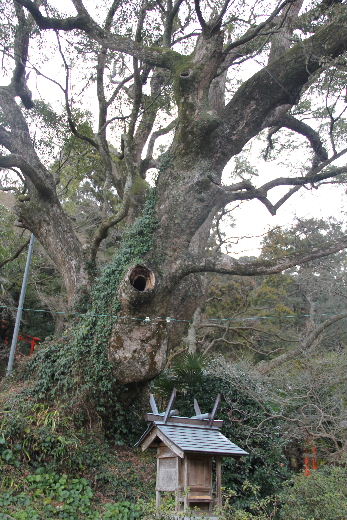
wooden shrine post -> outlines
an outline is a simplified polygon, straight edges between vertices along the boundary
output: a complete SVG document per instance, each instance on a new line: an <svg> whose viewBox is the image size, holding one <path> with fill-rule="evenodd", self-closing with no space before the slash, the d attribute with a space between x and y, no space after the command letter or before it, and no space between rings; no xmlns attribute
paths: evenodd
<svg viewBox="0 0 347 520"><path fill-rule="evenodd" d="M218 508L222 507L222 495L221 491L222 485L222 461L221 457L216 457L216 504Z"/></svg>

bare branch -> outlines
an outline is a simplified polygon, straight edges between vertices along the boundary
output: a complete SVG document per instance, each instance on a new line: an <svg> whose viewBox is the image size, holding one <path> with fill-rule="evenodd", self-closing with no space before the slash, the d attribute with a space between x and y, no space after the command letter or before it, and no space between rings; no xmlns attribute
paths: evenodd
<svg viewBox="0 0 347 520"><path fill-rule="evenodd" d="M113 0L113 2L107 14L107 16L104 25L104 29L108 31L109 31L115 14L118 8L121 4L121 0Z"/></svg>
<svg viewBox="0 0 347 520"><path fill-rule="evenodd" d="M10 257L0 262L0 269L6 265L6 264L11 262L17 258L25 248L29 245L30 239L30 237L23 245L19 247L17 251Z"/></svg>
<svg viewBox="0 0 347 520"><path fill-rule="evenodd" d="M70 17L63 19L51 17L44 17L37 6L33 1L29 0L16 0L16 3L26 8L30 13L38 24L40 28L45 29L52 29L63 30L68 31L76 29L84 30L88 27L88 23L90 20L88 16L81 15L73 17Z"/></svg>
<svg viewBox="0 0 347 520"><path fill-rule="evenodd" d="M130 121L128 130L128 134L133 137L138 116L141 104L142 96L142 84L137 59L133 58L134 76L134 95L132 109L130 117Z"/></svg>
<svg viewBox="0 0 347 520"><path fill-rule="evenodd" d="M129 198L125 196L125 200L120 210L115 216L103 221L95 233L90 249L89 256L92 265L94 265L96 260L96 256L101 243L107 236L109 231L111 227L113 227L123 220L127 216L129 208Z"/></svg>
<svg viewBox="0 0 347 520"><path fill-rule="evenodd" d="M224 16L226 12L230 2L230 0L225 0L224 5L223 5L221 10L217 16L213 21L212 28L211 26L210 30L212 34L215 30L219 30L221 26L223 19Z"/></svg>
<svg viewBox="0 0 347 520"><path fill-rule="evenodd" d="M294 0L286 0L280 4L271 14L266 20L253 29L247 32L243 37L238 40L229 43L224 50L224 54L227 55L231 50L235 48L243 45L247 43L256 37L265 27L269 25L272 20L281 12L284 7L296 1Z"/></svg>
<svg viewBox="0 0 347 520"><path fill-rule="evenodd" d="M297 119L293 116L289 114L285 114L276 119L271 120L271 126L275 125L279 127L284 127L302 135L308 139L317 159L319 162L328 160L328 155L326 150L320 138L319 134L315 130L305 123ZM336 153L336 149L334 152Z"/></svg>
<svg viewBox="0 0 347 520"><path fill-rule="evenodd" d="M342 313L331 318L325 321L313 330L305 340L300 345L300 346L285 353L266 362L260 362L256 367L261 374L265 375L287 362L298 357L301 357L309 352L311 353L316 341L325 331L329 327L338 321L347 318L347 313Z"/></svg>
<svg viewBox="0 0 347 520"><path fill-rule="evenodd" d="M28 54L29 41L31 29L29 22L25 17L23 8L15 3L15 9L18 21L16 28L14 47L15 67L12 77L11 84L13 86L16 93L20 98L25 108L29 109L33 107L32 95L26 83L25 70Z"/></svg>
<svg viewBox="0 0 347 520"><path fill-rule="evenodd" d="M152 159L154 147L156 141L159 137L168 133L175 128L176 124L177 124L177 120L176 119L172 121L166 126L152 133L148 144L147 153L145 161L148 161Z"/></svg>
<svg viewBox="0 0 347 520"><path fill-rule="evenodd" d="M293 195L298 191L299 191L302 186L299 185L292 188L283 196L273 205L274 213L275 214L276 214L278 209Z"/></svg>
<svg viewBox="0 0 347 520"><path fill-rule="evenodd" d="M119 83L107 102L107 106L109 106L112 104L116 97L127 82L128 82L134 78L134 74L132 74L126 77L121 81Z"/></svg>
<svg viewBox="0 0 347 520"><path fill-rule="evenodd" d="M197 16L199 22L202 29L202 32L205 33L207 28L207 24L202 15L200 5L200 0L194 0L195 9Z"/></svg>
<svg viewBox="0 0 347 520"><path fill-rule="evenodd" d="M171 43L173 28L174 20L178 12L180 7L184 0L177 0L173 6L171 1L167 3L167 10L164 9L166 16L164 32L162 40L163 40L163 46L170 47L172 43Z"/></svg>
<svg viewBox="0 0 347 520"><path fill-rule="evenodd" d="M107 111L109 106L106 100L104 85L104 76L107 54L107 48L103 47L99 53L98 52L96 69L97 77L97 94L99 106L98 129L98 133L96 137L98 142L98 148L106 168L106 186L112 177L112 161L106 136L107 124ZM112 20L115 9L115 4L113 4L113 9L110 9L105 25L108 30L112 22Z"/></svg>
<svg viewBox="0 0 347 520"><path fill-rule="evenodd" d="M278 178L268 182L261 187L260 190L266 192L270 189L275 187L287 185L288 186L302 186L308 184L313 184L329 178L333 178L338 177L347 172L347 165L342 167L334 167L329 169L322 173L316 173L318 174L311 173L305 177L287 178Z"/></svg>
<svg viewBox="0 0 347 520"><path fill-rule="evenodd" d="M69 82L70 74L69 67L64 55L61 44L58 32L56 30L55 32L57 40L59 53L62 59L64 65L65 71L65 88L63 88L64 95L65 99L65 105L69 127L72 133L78 138L86 142L91 145L96 149L99 150L99 145L94 140L89 137L84 135L79 132L73 120L73 118L69 100Z"/></svg>
<svg viewBox="0 0 347 520"><path fill-rule="evenodd" d="M40 28L45 30L50 29L69 31L77 29L82 31L89 35L89 37L111 50L125 53L155 66L171 69L176 61L180 59L180 54L167 48L163 49L147 47L131 39L115 34L111 34L96 23L88 13L81 2L74 1L74 4L79 13L77 17L68 17L64 19L43 16L39 9L32 0L16 0L16 2L26 8L31 14Z"/></svg>
<svg viewBox="0 0 347 520"><path fill-rule="evenodd" d="M240 261L228 255L221 255L214 258L197 258L191 257L185 261L183 261L181 266L176 273L174 273L172 278L176 282L189 274L194 273L212 272L216 273L233 275L250 276L276 274L295 266L300 265L321 258L325 257L340 251L347 247L347 235L343 235L339 240L333 241L328 245L322 248L314 247L307 251L303 251L280 257L266 260L260 259L250 262L246 262Z"/></svg>
<svg viewBox="0 0 347 520"><path fill-rule="evenodd" d="M177 37L172 43L173 45L179 43L183 41L191 38L195 36L197 37L201 35L201 32L199 31L192 31L192 32L181 37Z"/></svg>
<svg viewBox="0 0 347 520"><path fill-rule="evenodd" d="M136 122L138 117L142 99L142 83L140 73L140 67L137 59L134 56L133 61L134 78L133 93L133 103L131 116L128 131L128 135L132 137L134 136ZM136 42L142 42L142 35L143 25L145 20L146 14L146 2L144 2L139 14L135 37Z"/></svg>
<svg viewBox="0 0 347 520"><path fill-rule="evenodd" d="M143 149L153 128L157 115L159 107L158 101L166 84L167 79L162 70L156 68L151 79L151 96L144 96L143 103L144 107L142 111L142 116L135 135L135 157L137 162L143 167L145 163L141 159ZM152 160L153 147L154 143L151 137L149 144L145 161ZM159 131L163 132L159 135L163 135L170 131L165 128ZM159 136L153 138L154 140Z"/></svg>
<svg viewBox="0 0 347 520"><path fill-rule="evenodd" d="M160 0L155 0L155 2L159 7L162 12L162 13L166 13L165 7L163 5Z"/></svg>
<svg viewBox="0 0 347 520"><path fill-rule="evenodd" d="M347 165L342 167L332 167L320 173L324 168L346 153L347 149L344 149L318 165L313 167L305 176L299 177L280 177L272 180L257 188L249 181L245 180L226 187L219 186L220 190L219 207L224 207L226 204L240 200L251 200L258 199L268 210L270 214L275 215L278 209L295 193L303 186L308 184L312 185L328 179L335 179L340 177L347 172ZM290 190L275 203L271 203L267 197L270 190L280 186L294 186Z"/></svg>
<svg viewBox="0 0 347 520"><path fill-rule="evenodd" d="M176 0L176 1L173 5L171 13L171 16L174 18L177 14L181 5L182 4L184 0Z"/></svg>

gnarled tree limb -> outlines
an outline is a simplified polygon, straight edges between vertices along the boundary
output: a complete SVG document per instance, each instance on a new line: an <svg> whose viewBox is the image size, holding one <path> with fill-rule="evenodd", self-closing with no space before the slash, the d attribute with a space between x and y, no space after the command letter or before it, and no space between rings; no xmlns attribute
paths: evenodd
<svg viewBox="0 0 347 520"><path fill-rule="evenodd" d="M26 161L21 155L15 154L8 154L10 155L0 156L0 168L19 168L26 178L30 180L33 184L39 193L48 198L51 194L50 188L43 183L41 174ZM0 141L1 143L1 136Z"/></svg>
<svg viewBox="0 0 347 520"><path fill-rule="evenodd" d="M223 207L228 203L241 200L252 200L257 199L266 206L271 215L275 215L277 211L300 187L311 184L311 185L327 179L337 178L347 172L347 166L339 167L333 167L321 173L318 172L327 164L332 161L329 159L316 168L311 170L306 176L300 177L280 177L272 180L257 188L249 181L243 181L230 186L221 187L219 203L219 207ZM278 200L275 204L271 203L267 197L270 190L280 186L292 186L294 187Z"/></svg>
<svg viewBox="0 0 347 520"><path fill-rule="evenodd" d="M308 39L293 46L281 59L274 62L265 67L242 85L224 109L220 123L211 137L211 146L206 149L206 153L213 153L216 162L224 166L231 157L240 151L246 143L260 131L265 120L277 106L296 103L301 90L312 74L322 66L322 57L328 57L333 58L343 53L347 48L347 25L341 24L339 20L333 20Z"/></svg>
<svg viewBox="0 0 347 520"><path fill-rule="evenodd" d="M0 270L5 265L16 259L27 246L29 245L30 239L28 239L23 245L19 247L15 253L8 258L0 262Z"/></svg>
<svg viewBox="0 0 347 520"><path fill-rule="evenodd" d="M261 374L265 375L287 362L298 357L301 357L311 353L316 341L325 331L329 327L338 321L347 318L347 313L342 313L326 320L314 329L304 341L296 348L289 351L266 362L263 361L257 364L256 368Z"/></svg>
<svg viewBox="0 0 347 520"><path fill-rule="evenodd" d="M287 128L293 131L302 135L307 138L315 154L316 158L319 162L324 161L328 159L328 155L326 150L322 142L318 133L311 127L302 121L298 120L293 116L289 114L284 114L276 120L272 120L271 125L276 125L276 131L283 127Z"/></svg>
<svg viewBox="0 0 347 520"><path fill-rule="evenodd" d="M314 247L309 250L271 259L260 259L248 262L240 261L226 254L210 258L197 258L191 257L182 262L181 266L173 276L174 280L179 280L192 273L200 273L209 272L232 275L251 276L276 274L295 266L303 264L332 254L341 251L347 247L347 235L343 235L339 240L334 241L322 248Z"/></svg>
<svg viewBox="0 0 347 520"><path fill-rule="evenodd" d="M11 81L11 85L14 89L16 93L20 98L25 108L29 109L33 107L32 95L26 83L25 70L28 55L28 51L31 28L31 25L25 16L24 9L15 3L15 9L18 21L16 28L14 47L15 65Z"/></svg>
<svg viewBox="0 0 347 520"><path fill-rule="evenodd" d="M179 53L167 49L163 49L147 47L131 39L115 34L111 34L98 25L87 12L85 8L82 8L82 4L75 2L75 8L78 4L80 14L74 17L68 17L64 19L43 16L38 7L30 0L16 0L16 2L26 8L31 14L41 29L53 29L67 31L76 30L81 30L86 33L89 37L110 49L119 52L123 52L152 65L170 69L172 68L175 61L180 57Z"/></svg>

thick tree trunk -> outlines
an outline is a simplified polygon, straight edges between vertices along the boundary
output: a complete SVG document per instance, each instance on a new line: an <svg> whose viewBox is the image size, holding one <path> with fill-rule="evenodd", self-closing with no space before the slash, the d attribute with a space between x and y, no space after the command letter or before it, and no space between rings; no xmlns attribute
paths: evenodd
<svg viewBox="0 0 347 520"><path fill-rule="evenodd" d="M58 270L62 278L66 292L68 308L72 309L78 301L90 288L90 280L82 246L73 229L69 218L64 211L57 197L55 196L46 198L38 196L37 192L32 191L29 200L17 203L16 212L20 221L24 226L32 231Z"/></svg>
<svg viewBox="0 0 347 520"><path fill-rule="evenodd" d="M132 266L126 274L120 288L121 315L132 316L132 321L118 322L114 327L109 345L109 358L115 366L117 380L127 384L151 379L160 373L164 367L170 350L181 344L187 332L187 328L203 296L203 284L200 275L189 275L177 283L176 274L183 259L192 254L204 255L209 236L213 211L219 195L218 187L209 178L219 179L222 172L215 172L211 163L188 159L190 163L189 169L182 169L182 156L161 171L158 184L157 216L159 225L155 238L155 246L146 256L141 266ZM147 317L151 318L149 322L135 321ZM164 317L175 318L172 322ZM168 191L172 196L167 197Z"/></svg>

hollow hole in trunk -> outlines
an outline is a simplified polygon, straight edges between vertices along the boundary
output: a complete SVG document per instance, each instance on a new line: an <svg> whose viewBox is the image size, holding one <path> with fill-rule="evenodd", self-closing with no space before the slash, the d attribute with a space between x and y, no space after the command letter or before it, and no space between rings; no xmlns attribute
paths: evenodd
<svg viewBox="0 0 347 520"><path fill-rule="evenodd" d="M146 279L145 277L140 275L141 276L137 276L133 281L133 287L138 290L140 291L144 291L146 288Z"/></svg>
<svg viewBox="0 0 347 520"><path fill-rule="evenodd" d="M153 272L147 268L143 266L137 265L131 271L129 275L129 280L131 285L137 290L141 292L153 289L155 284L155 277Z"/></svg>

